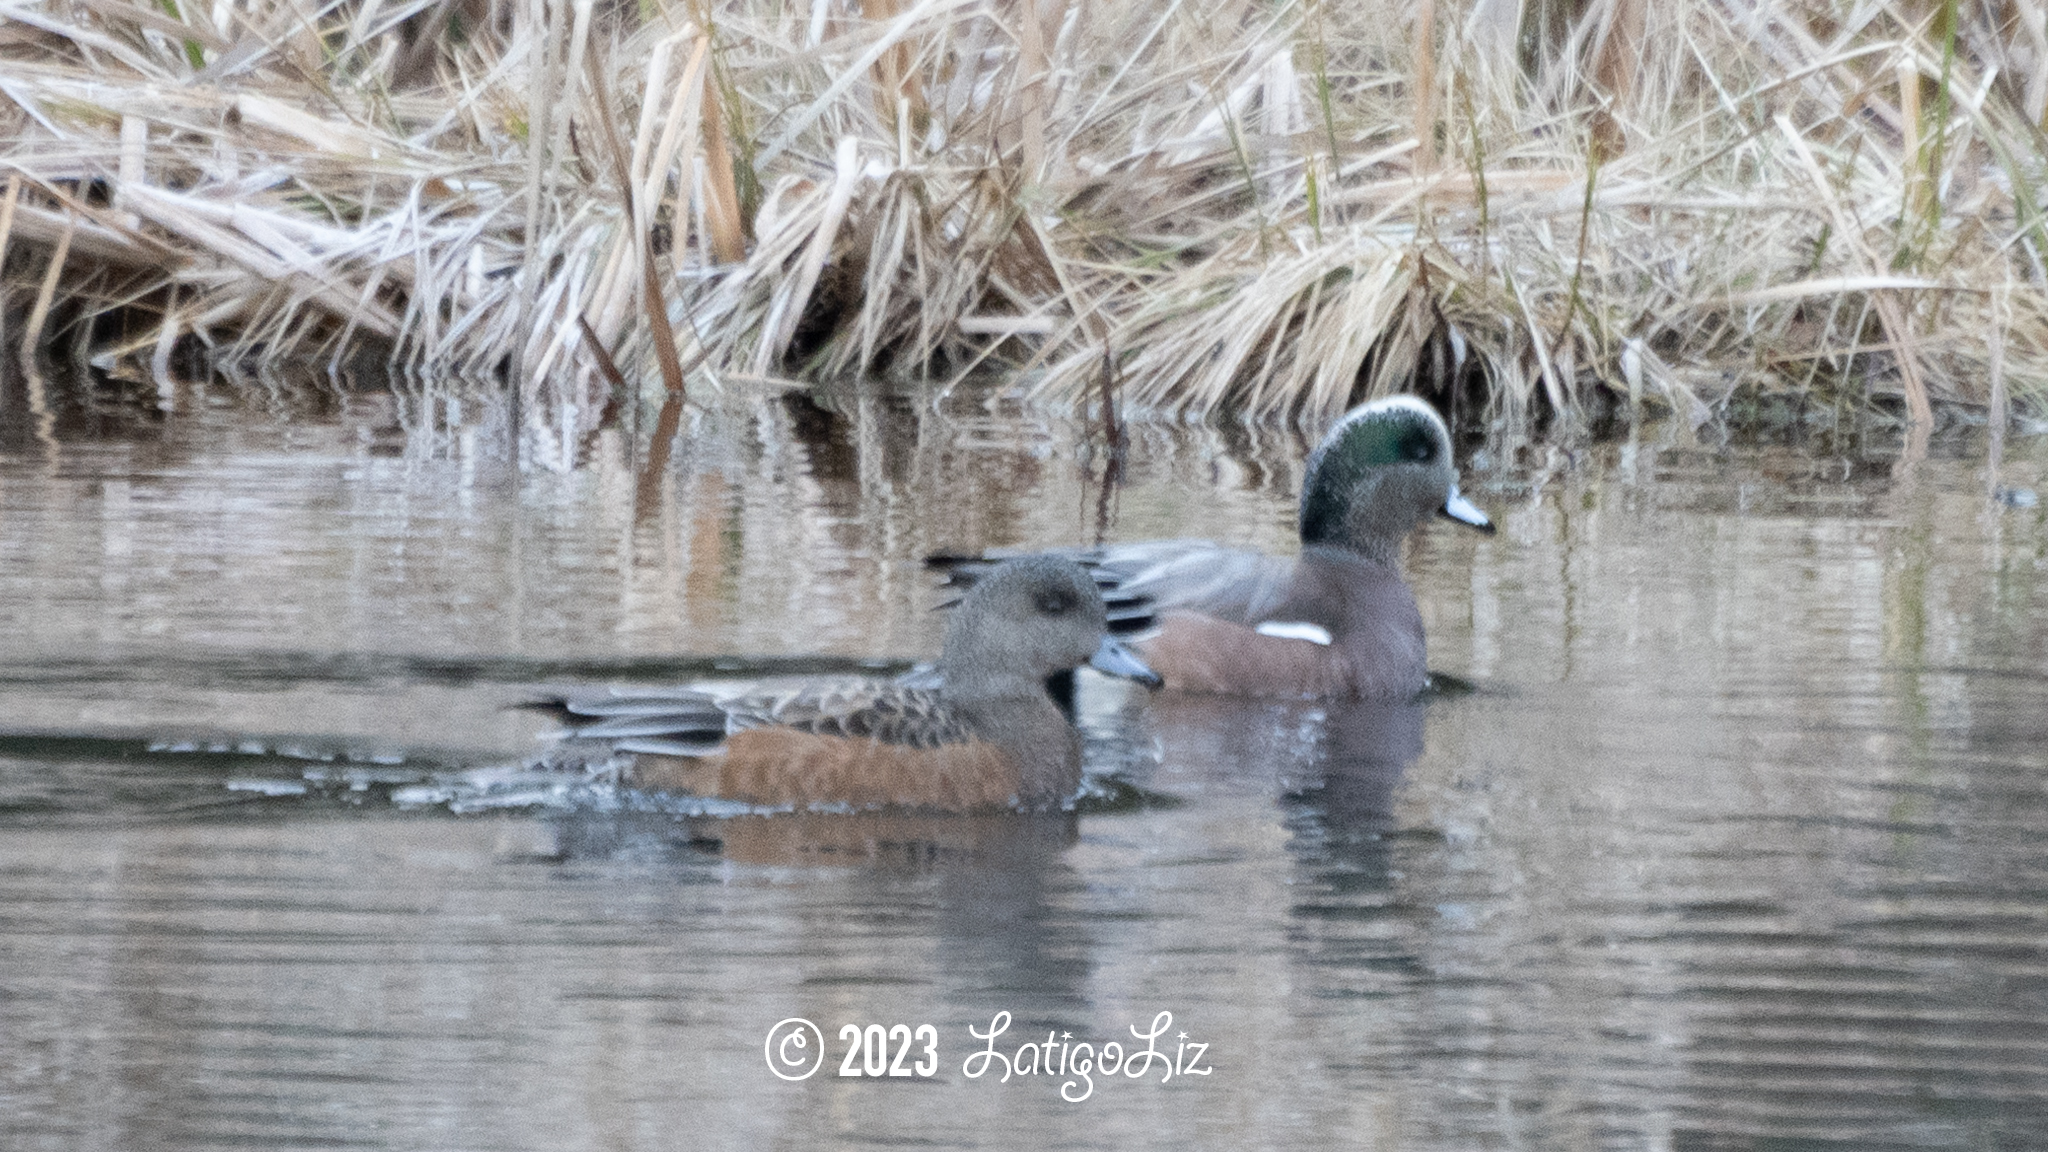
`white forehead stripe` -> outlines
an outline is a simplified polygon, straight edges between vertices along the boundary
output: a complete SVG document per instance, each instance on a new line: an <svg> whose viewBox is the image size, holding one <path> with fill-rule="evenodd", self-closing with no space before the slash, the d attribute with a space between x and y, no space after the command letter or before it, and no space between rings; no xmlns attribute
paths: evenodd
<svg viewBox="0 0 2048 1152"><path fill-rule="evenodd" d="M1336 422L1324 435L1325 442L1336 439L1343 430L1354 424L1369 420L1386 418L1396 411L1405 411L1421 416L1429 423L1441 428L1445 427L1441 415L1427 402L1411 394L1397 394L1375 400L1351 410Z"/></svg>
<svg viewBox="0 0 2048 1152"><path fill-rule="evenodd" d="M1254 629L1257 634L1282 639L1304 640L1318 645L1327 646L1332 645L1332 637L1328 630L1317 624L1299 621L1268 620L1257 624Z"/></svg>

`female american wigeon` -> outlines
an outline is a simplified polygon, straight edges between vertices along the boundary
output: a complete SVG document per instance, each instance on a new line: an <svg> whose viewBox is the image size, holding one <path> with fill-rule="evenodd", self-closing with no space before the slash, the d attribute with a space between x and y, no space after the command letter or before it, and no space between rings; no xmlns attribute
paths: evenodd
<svg viewBox="0 0 2048 1152"><path fill-rule="evenodd" d="M1459 494L1448 429L1433 407L1413 396L1397 395L1356 407L1333 425L1307 463L1299 514L1301 553L1284 558L1193 539L1129 543L1069 554L1089 566L1106 593L1117 630L1134 636L1133 644L1171 689L1247 696L1384 700L1411 697L1427 685L1424 630L1416 603L1398 568L1401 542L1426 518L1439 514L1489 533L1494 527L1482 512ZM976 579L976 564L936 557L962 583Z"/></svg>
<svg viewBox="0 0 2048 1152"><path fill-rule="evenodd" d="M994 566L953 608L936 671L923 673L915 682L868 679L813 679L768 683L731 695L696 688L555 697L536 703L571 723L562 736L624 756L624 781L634 787L776 807L904 808L951 812L1056 806L1075 792L1080 778L1081 736L1048 694L1047 680L1083 664L1156 686L1160 678L1109 634L1103 597L1085 572L1069 559L1034 555Z"/></svg>

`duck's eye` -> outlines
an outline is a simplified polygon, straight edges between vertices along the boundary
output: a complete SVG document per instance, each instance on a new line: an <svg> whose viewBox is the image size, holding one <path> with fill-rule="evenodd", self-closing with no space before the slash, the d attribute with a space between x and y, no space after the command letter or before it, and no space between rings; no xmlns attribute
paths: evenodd
<svg viewBox="0 0 2048 1152"><path fill-rule="evenodd" d="M1035 599L1036 607L1043 613L1049 615L1060 615L1072 610L1076 602L1076 596L1069 590L1050 590L1038 594Z"/></svg>
<svg viewBox="0 0 2048 1152"><path fill-rule="evenodd" d="M1425 436L1419 436L1409 441L1406 447L1406 455L1411 461L1427 463L1436 457L1436 446L1432 440Z"/></svg>

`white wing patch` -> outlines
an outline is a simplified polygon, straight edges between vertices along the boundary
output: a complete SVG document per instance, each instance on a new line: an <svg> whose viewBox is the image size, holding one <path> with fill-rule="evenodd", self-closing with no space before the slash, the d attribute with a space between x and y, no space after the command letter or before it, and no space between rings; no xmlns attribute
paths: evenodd
<svg viewBox="0 0 2048 1152"><path fill-rule="evenodd" d="M1332 645L1332 637L1328 630L1317 624L1300 621L1269 620L1257 624L1254 629L1257 634L1276 638L1301 640L1324 646Z"/></svg>

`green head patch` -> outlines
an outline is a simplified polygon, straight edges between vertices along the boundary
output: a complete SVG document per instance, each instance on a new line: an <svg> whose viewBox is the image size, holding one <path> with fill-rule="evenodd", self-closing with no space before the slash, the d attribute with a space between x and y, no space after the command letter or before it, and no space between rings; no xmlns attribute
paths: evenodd
<svg viewBox="0 0 2048 1152"><path fill-rule="evenodd" d="M1406 396L1386 398L1355 410L1334 426L1308 462L1300 510L1300 534L1303 544L1345 543L1350 512L1360 486L1379 469L1406 464L1430 468L1442 466L1449 442L1440 420L1423 402Z"/></svg>

